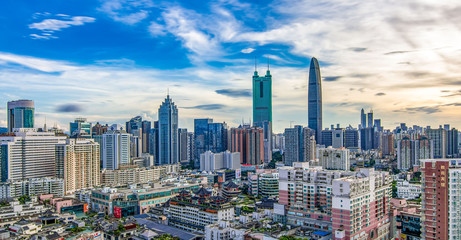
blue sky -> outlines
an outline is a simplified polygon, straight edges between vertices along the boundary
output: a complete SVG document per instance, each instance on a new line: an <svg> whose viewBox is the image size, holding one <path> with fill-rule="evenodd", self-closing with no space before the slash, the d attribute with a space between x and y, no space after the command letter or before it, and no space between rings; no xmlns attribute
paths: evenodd
<svg viewBox="0 0 461 240"><path fill-rule="evenodd" d="M360 108L373 109L376 117L381 118L385 127L394 127L398 122L435 126L446 123L461 127L459 116L461 91L461 44L461 4L454 1L364 1L334 0L306 1L299 0L247 1L229 0L197 1L114 0L110 1L21 1L6 0L0 10L0 102L4 103L0 110L0 126L6 126L6 101L23 98L34 100L36 105L36 124L42 127L46 115L48 126L55 125L67 129L69 121L76 117L86 117L93 122L122 123L139 114L149 120L156 120L158 107L169 89L170 95L179 107L180 127L193 128L193 118L210 117L236 127L242 120L248 122L251 117L251 79L254 69L254 57L259 61L258 69L261 74L266 71L266 58L270 58L273 78L274 130L280 132L291 124L307 124L307 83L309 60L313 55L319 59L323 78L324 114L324 126L339 123L343 126L358 124Z"/></svg>

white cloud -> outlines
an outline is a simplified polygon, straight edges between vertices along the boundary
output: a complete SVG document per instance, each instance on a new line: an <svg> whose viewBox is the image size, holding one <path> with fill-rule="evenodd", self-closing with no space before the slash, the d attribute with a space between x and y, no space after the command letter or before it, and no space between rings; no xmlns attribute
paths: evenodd
<svg viewBox="0 0 461 240"><path fill-rule="evenodd" d="M253 48L245 48L247 49L242 49L241 52L244 53L249 54L247 53L251 53L256 50Z"/></svg>
<svg viewBox="0 0 461 240"><path fill-rule="evenodd" d="M90 23L95 21L95 18L83 16L74 16L76 17L71 17L70 20L47 19L46 19L41 22L35 23L30 24L29 27L31 29L35 29L43 31L50 32L59 31L65 28L68 28L72 26L78 26L83 25L86 23Z"/></svg>
<svg viewBox="0 0 461 240"><path fill-rule="evenodd" d="M150 13L145 9L152 8L154 5L151 0L105 0L101 6L98 10L107 14L111 18L115 21L121 22L125 24L132 25L140 22L148 17Z"/></svg>
<svg viewBox="0 0 461 240"><path fill-rule="evenodd" d="M166 34L166 30L164 26L156 22L151 22L150 26L149 27L149 31L152 35L153 36L157 37L158 36L164 36Z"/></svg>
<svg viewBox="0 0 461 240"><path fill-rule="evenodd" d="M63 29L68 28L74 26L80 26L85 24L94 22L96 19L91 17L83 16L78 16L70 17L69 15L61 14L57 14L56 16L62 17L64 20L58 19L46 19L40 22L30 24L28 27L31 29L35 29L41 32L38 34L30 34L30 37L34 39L47 39L58 38L52 35L55 31L60 31Z"/></svg>

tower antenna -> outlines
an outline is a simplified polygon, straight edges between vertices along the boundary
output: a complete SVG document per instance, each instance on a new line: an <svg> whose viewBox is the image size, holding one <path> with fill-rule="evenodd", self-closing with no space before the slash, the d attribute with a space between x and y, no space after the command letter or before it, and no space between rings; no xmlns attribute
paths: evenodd
<svg viewBox="0 0 461 240"><path fill-rule="evenodd" d="M269 71L270 69L269 59L270 59L268 55L267 60L267 65Z"/></svg>
<svg viewBox="0 0 461 240"><path fill-rule="evenodd" d="M257 63L256 54L255 57L255 73L257 70Z"/></svg>

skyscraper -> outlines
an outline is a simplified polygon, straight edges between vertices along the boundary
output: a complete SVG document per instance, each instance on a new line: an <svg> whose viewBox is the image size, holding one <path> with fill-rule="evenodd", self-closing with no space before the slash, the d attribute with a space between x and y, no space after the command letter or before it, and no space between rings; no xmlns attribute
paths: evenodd
<svg viewBox="0 0 461 240"><path fill-rule="evenodd" d="M255 68L253 79L253 121L255 127L263 128L264 134L264 160L266 163L272 160L272 94L272 77L270 73L269 66L269 61L268 64L268 68L265 76L259 76Z"/></svg>
<svg viewBox="0 0 461 240"><path fill-rule="evenodd" d="M309 73L308 92L308 128L315 130L316 142L319 143L321 142L322 120L322 99L321 82L321 78L318 60L314 56L311 60Z"/></svg>
<svg viewBox="0 0 461 240"><path fill-rule="evenodd" d="M261 123L265 121L272 122L272 77L268 68L265 76L260 77L255 69L253 80L253 123Z"/></svg>
<svg viewBox="0 0 461 240"><path fill-rule="evenodd" d="M363 108L361 110L361 124L360 128L366 128L366 115Z"/></svg>
<svg viewBox="0 0 461 240"><path fill-rule="evenodd" d="M167 97L158 110L158 132L159 136L158 141L159 146L158 153L158 160L157 165L174 164L179 163L178 128L178 109L168 94Z"/></svg>
<svg viewBox="0 0 461 240"><path fill-rule="evenodd" d="M194 125L195 147L195 167L199 168L200 162L200 154L209 151L216 153L222 152L227 150L228 144L228 131L226 123L213 123L213 119L205 118L207 119L194 119Z"/></svg>
<svg viewBox="0 0 461 240"><path fill-rule="evenodd" d="M31 100L18 100L16 101L12 101L7 103L8 113L8 132L12 132L14 128L34 128L34 102Z"/></svg>
<svg viewBox="0 0 461 240"><path fill-rule="evenodd" d="M367 127L369 128L373 128L373 123L374 125L373 118L373 110L369 110L371 111L367 114L368 122L368 123Z"/></svg>
<svg viewBox="0 0 461 240"><path fill-rule="evenodd" d="M102 135L102 147L101 145L102 153L102 168L107 169L119 169L120 165L125 165L130 163L130 134L126 133L126 131L122 130L110 130Z"/></svg>

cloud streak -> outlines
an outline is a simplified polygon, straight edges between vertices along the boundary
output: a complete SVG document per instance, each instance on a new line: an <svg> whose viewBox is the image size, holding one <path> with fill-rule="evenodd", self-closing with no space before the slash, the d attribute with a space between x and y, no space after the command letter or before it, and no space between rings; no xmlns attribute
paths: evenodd
<svg viewBox="0 0 461 240"><path fill-rule="evenodd" d="M69 28L73 26L81 26L87 23L93 23L96 19L92 17L82 16L76 16L72 17L64 14L58 14L57 17L61 17L61 19L46 19L40 22L33 23L27 26L31 29L39 30L41 32L38 34L30 34L31 38L36 39L47 39L58 38L52 35L54 32L63 30L64 29Z"/></svg>

